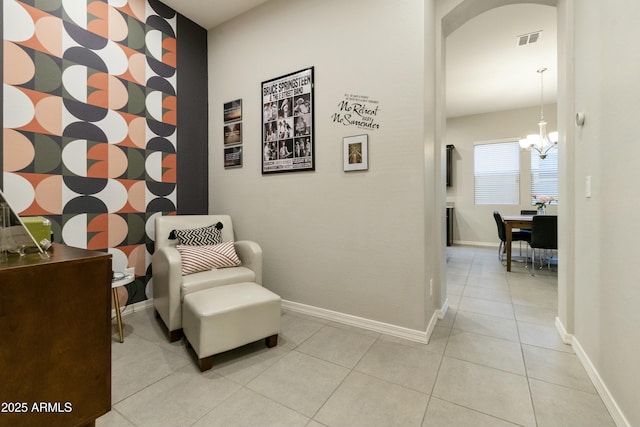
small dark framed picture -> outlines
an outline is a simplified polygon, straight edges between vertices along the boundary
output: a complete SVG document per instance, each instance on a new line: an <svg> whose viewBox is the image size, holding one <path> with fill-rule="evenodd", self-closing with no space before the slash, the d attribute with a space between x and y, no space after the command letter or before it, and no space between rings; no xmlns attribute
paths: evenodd
<svg viewBox="0 0 640 427"><path fill-rule="evenodd" d="M224 148L224 165L225 169L242 167L243 163L243 158L242 145L239 146Z"/></svg>
<svg viewBox="0 0 640 427"><path fill-rule="evenodd" d="M224 103L224 123L228 123L236 121L242 120L242 99L238 99L233 101Z"/></svg>

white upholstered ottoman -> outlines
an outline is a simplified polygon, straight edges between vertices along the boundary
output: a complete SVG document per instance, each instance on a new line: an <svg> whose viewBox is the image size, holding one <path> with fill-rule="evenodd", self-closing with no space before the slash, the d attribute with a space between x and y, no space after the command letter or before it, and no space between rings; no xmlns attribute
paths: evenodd
<svg viewBox="0 0 640 427"><path fill-rule="evenodd" d="M215 287L189 294L184 297L182 326L184 334L198 356L200 371L206 371L212 367L214 355L264 338L268 348L276 346L280 328L281 306L281 297L257 284L247 282Z"/></svg>

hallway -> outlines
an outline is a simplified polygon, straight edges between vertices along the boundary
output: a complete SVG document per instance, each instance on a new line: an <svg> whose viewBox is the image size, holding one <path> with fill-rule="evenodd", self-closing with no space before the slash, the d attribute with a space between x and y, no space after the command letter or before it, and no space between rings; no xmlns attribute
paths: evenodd
<svg viewBox="0 0 640 427"><path fill-rule="evenodd" d="M614 426L613 422L572 348L561 341L554 324L557 311L557 273L546 268L537 270L533 278L520 262L514 262L510 274L498 261L496 248L448 247L447 277L450 308L445 318L438 326L450 328L443 365L449 356L469 363L455 362L457 369L451 373L458 388L451 387L439 392L437 383L433 394L461 405L514 422L518 425L557 426ZM470 421L441 425L485 425ZM529 410L535 418L535 424L528 424L533 421L525 415ZM441 367L438 381L446 381ZM515 245L514 256L519 251Z"/></svg>
<svg viewBox="0 0 640 427"><path fill-rule="evenodd" d="M496 248L448 247L448 281L450 308L445 318L437 323L430 344L424 345L289 312L283 312L280 341L277 347L267 350L261 341L221 355L211 371L200 373L184 343L169 344L153 315L153 310L144 310L125 317L125 342L120 345L114 328L113 357L113 411L98 419L97 426L225 426L303 426L494 427L522 426L543 427L606 427L615 425L572 349L561 342L554 326L557 296L557 273L544 270L531 277L521 264L515 263L511 274L498 261Z"/></svg>

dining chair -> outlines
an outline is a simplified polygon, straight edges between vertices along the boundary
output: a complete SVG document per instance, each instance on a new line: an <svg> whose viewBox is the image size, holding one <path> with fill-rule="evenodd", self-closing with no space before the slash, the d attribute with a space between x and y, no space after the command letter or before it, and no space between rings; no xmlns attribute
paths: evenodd
<svg viewBox="0 0 640 427"><path fill-rule="evenodd" d="M493 214L497 227L498 235L500 241L498 253L499 258L501 261L503 260L502 255L503 251L505 251L506 241L507 240L506 229L503 219L499 211L494 211ZM528 230L526 231L523 230L519 231L512 231L512 242L519 241L530 242L531 234Z"/></svg>
<svg viewBox="0 0 640 427"><path fill-rule="evenodd" d="M520 215L537 215L538 211L536 210L521 210L520 213ZM531 230L518 230L526 233L531 233ZM520 253L522 249L522 242L520 242Z"/></svg>
<svg viewBox="0 0 640 427"><path fill-rule="evenodd" d="M533 249L531 275L534 275L536 249L549 250L557 250L557 216L553 215L535 215L532 222L531 239L529 245ZM540 269L543 269L542 257L540 254ZM551 257L548 258L548 267L550 268Z"/></svg>

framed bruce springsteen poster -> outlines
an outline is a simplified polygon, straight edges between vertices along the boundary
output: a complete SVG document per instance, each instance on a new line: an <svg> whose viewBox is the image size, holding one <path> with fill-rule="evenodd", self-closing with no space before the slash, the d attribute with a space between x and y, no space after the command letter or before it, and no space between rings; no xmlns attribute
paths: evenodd
<svg viewBox="0 0 640 427"><path fill-rule="evenodd" d="M290 74L262 82L262 106L263 110L262 125L262 174L288 172L310 171L315 170L314 142L314 86L313 88L314 68L310 67Z"/></svg>

